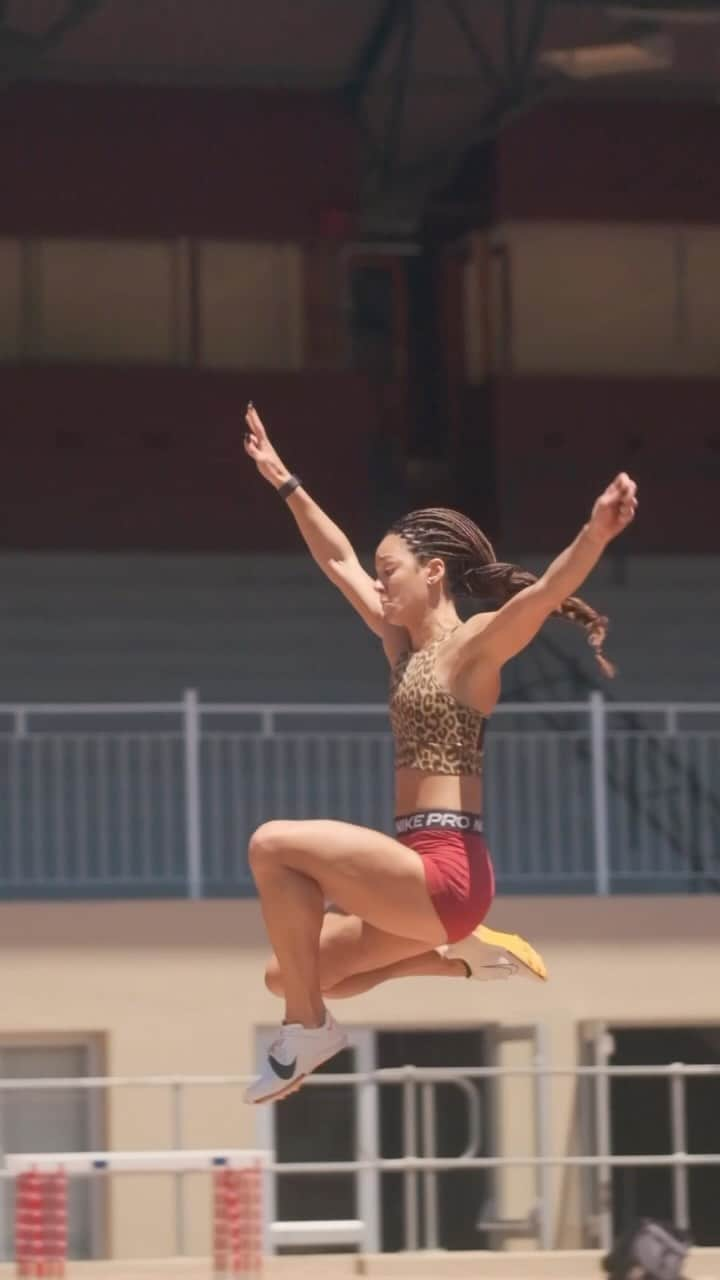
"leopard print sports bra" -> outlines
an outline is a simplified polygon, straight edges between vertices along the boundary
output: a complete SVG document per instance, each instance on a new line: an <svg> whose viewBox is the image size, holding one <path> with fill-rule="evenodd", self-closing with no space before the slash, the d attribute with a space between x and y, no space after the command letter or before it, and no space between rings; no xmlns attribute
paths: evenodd
<svg viewBox="0 0 720 1280"><path fill-rule="evenodd" d="M395 767L408 767L435 774L454 775L481 775L483 767L483 748L486 720L482 713L461 703L439 685L435 673L435 660L438 647L447 636L442 636L418 652L406 651L392 667L389 705L390 719L395 742Z"/></svg>

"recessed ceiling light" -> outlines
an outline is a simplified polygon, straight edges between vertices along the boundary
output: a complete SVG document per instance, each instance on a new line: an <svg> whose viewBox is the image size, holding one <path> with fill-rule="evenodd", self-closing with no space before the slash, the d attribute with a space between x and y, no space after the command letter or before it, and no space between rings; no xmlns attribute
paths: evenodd
<svg viewBox="0 0 720 1280"><path fill-rule="evenodd" d="M670 24L704 26L720 24L720 7L687 9L675 6L636 7L632 5L612 4L603 6L603 11L606 15L623 20L639 20L644 19Z"/></svg>
<svg viewBox="0 0 720 1280"><path fill-rule="evenodd" d="M541 63L550 66L571 78L586 79L608 75L643 73L669 69L673 63L673 45L669 38L660 34L636 39L588 46L581 46L544 52L540 59Z"/></svg>

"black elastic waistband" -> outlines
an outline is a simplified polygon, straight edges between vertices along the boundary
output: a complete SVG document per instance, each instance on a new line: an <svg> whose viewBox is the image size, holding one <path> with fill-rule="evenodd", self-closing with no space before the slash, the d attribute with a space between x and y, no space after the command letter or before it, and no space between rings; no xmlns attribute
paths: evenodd
<svg viewBox="0 0 720 1280"><path fill-rule="evenodd" d="M483 820L481 816L471 812L448 810L428 810L395 817L395 831L396 835L406 834L416 830L428 829L483 834Z"/></svg>

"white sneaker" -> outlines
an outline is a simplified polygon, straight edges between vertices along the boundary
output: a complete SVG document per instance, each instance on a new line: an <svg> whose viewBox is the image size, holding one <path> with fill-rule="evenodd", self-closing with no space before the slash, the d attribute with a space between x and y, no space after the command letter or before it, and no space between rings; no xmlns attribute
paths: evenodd
<svg viewBox="0 0 720 1280"><path fill-rule="evenodd" d="M541 981L547 981L547 969L541 957L527 941L520 936L494 931L481 924L467 938L440 949L447 958L463 960L468 969L468 977L481 981L506 979L517 975Z"/></svg>
<svg viewBox="0 0 720 1280"><path fill-rule="evenodd" d="M249 1085L245 1092L245 1101L254 1104L278 1100L297 1089L307 1075L317 1067L337 1054L347 1045L347 1037L328 1012L323 1026L319 1028L306 1028L300 1024L287 1024L283 1026L278 1036L268 1049L264 1066L260 1076Z"/></svg>

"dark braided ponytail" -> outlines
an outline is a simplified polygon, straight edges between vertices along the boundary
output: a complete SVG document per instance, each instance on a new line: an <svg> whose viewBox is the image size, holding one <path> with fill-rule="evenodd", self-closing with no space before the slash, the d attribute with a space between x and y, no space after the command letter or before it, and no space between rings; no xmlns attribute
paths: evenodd
<svg viewBox="0 0 720 1280"><path fill-rule="evenodd" d="M538 580L535 575L514 565L497 561L492 544L473 521L455 510L437 507L417 510L402 517L391 526L390 532L400 535L420 562L436 557L444 560L450 593L483 599L491 599L501 605ZM568 597L554 613L583 627L601 670L608 678L615 674L614 666L604 657L603 648L609 621L578 597Z"/></svg>

